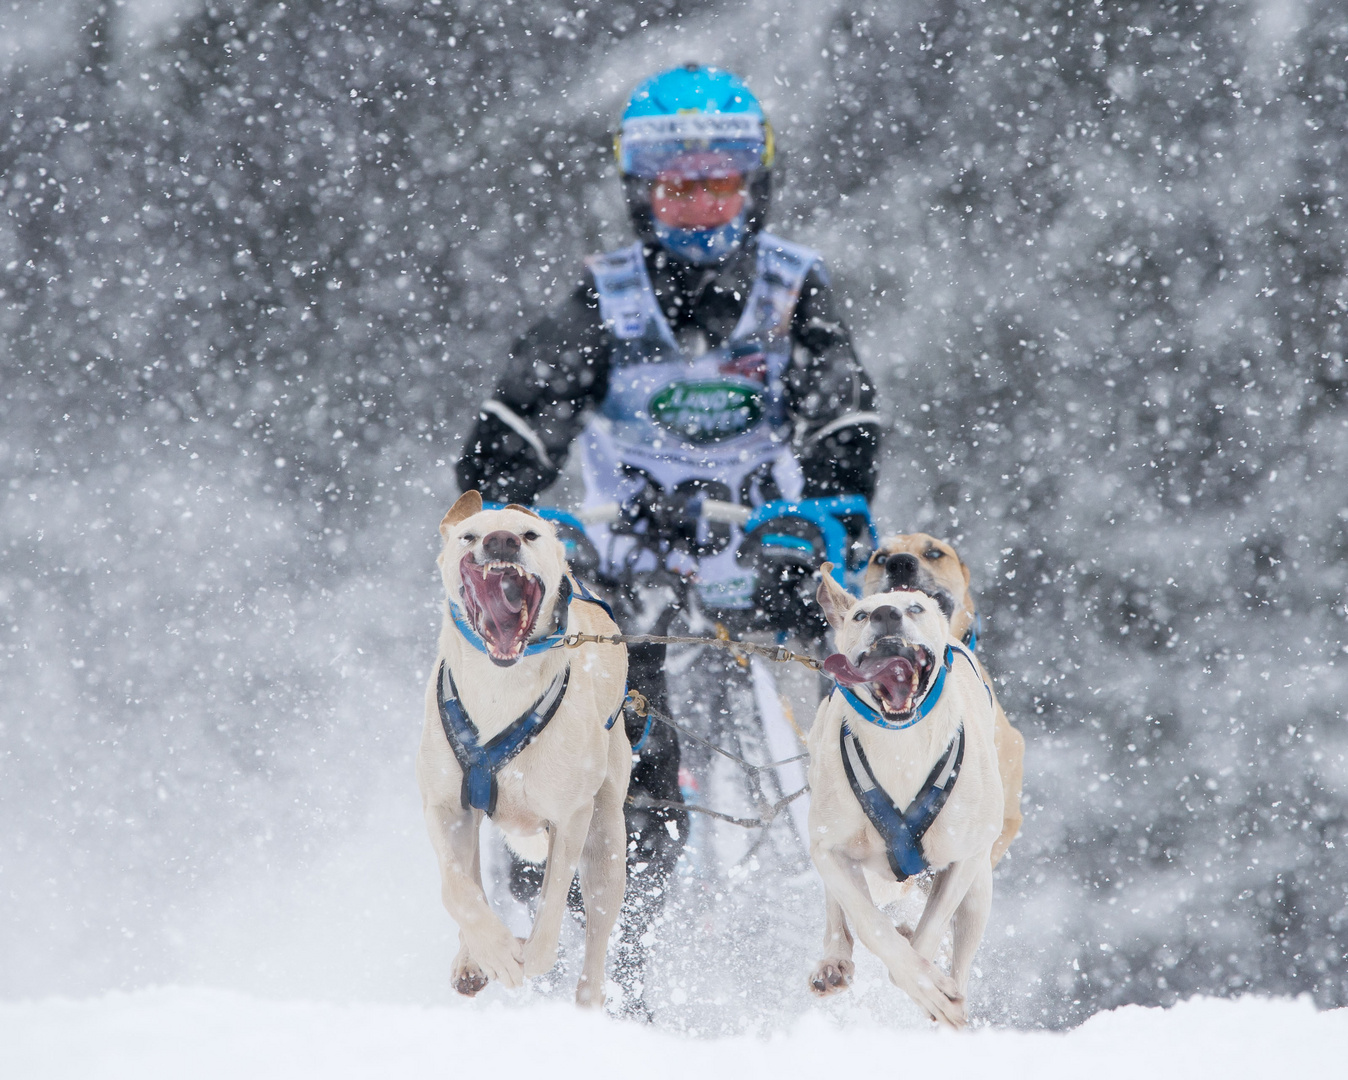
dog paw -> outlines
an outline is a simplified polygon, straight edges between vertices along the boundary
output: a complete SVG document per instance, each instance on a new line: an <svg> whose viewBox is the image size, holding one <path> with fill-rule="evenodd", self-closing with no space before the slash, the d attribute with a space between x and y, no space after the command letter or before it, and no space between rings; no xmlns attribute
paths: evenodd
<svg viewBox="0 0 1348 1080"><path fill-rule="evenodd" d="M901 986L926 1013L933 1021L956 1030L965 1026L967 1022L967 1011L965 1001L953 979L934 965L924 960L918 970L912 986Z"/></svg>
<svg viewBox="0 0 1348 1080"><path fill-rule="evenodd" d="M939 1025L947 1026L953 1030L961 1030L967 1025L968 1019L967 1007L964 998L957 996L953 998L948 998L941 1002L943 1006L937 1015L928 1012L928 1018Z"/></svg>
<svg viewBox="0 0 1348 1080"><path fill-rule="evenodd" d="M486 980L496 980L509 989L519 987L523 981L523 943L502 925L488 933L475 935L471 945L461 952L465 970L468 964L476 965Z"/></svg>
<svg viewBox="0 0 1348 1080"><path fill-rule="evenodd" d="M473 997L487 986L489 980L476 963L470 960L460 966L456 965L453 977L453 985L455 990L462 995L469 997Z"/></svg>
<svg viewBox="0 0 1348 1080"><path fill-rule="evenodd" d="M827 996L847 989L856 968L852 961L844 959L827 959L822 961L810 977L809 981L812 991L819 996Z"/></svg>
<svg viewBox="0 0 1348 1080"><path fill-rule="evenodd" d="M523 965L523 974L527 979L545 975L556 966L558 957L558 941L546 942L532 938L521 941Z"/></svg>
<svg viewBox="0 0 1348 1080"><path fill-rule="evenodd" d="M490 978L473 959L466 945L461 939L460 949L453 962L451 981L455 990L464 996L473 997L487 986Z"/></svg>
<svg viewBox="0 0 1348 1080"><path fill-rule="evenodd" d="M605 1004L605 997L604 988L601 980L599 985L595 985L586 975L582 974L578 981L575 998L576 1005L581 1008L602 1008Z"/></svg>

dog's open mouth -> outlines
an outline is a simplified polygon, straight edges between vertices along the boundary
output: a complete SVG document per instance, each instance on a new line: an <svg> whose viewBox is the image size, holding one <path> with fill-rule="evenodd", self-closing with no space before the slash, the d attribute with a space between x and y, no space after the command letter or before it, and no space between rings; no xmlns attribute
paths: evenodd
<svg viewBox="0 0 1348 1080"><path fill-rule="evenodd" d="M854 665L844 654L833 654L824 661L824 670L841 684L849 687L868 684L884 713L898 719L906 719L914 712L924 688L928 686L935 663L935 656L922 645L914 646L892 636L877 640L871 649L861 655Z"/></svg>
<svg viewBox="0 0 1348 1080"><path fill-rule="evenodd" d="M479 565L469 551L460 562L462 594L468 619L488 647L490 659L499 664L510 664L520 658L534 630L542 604L544 589L542 580L513 562L494 561Z"/></svg>

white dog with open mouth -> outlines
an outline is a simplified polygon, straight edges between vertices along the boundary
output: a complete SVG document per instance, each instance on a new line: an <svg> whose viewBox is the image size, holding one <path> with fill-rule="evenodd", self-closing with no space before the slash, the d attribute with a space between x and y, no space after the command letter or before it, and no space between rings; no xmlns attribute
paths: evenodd
<svg viewBox="0 0 1348 1080"><path fill-rule="evenodd" d="M460 949L452 968L455 989L471 997L494 978L510 988L555 966L569 889L578 867L586 917L585 954L577 989L578 1004L602 1004L607 943L621 909L625 885L625 830L623 812L631 765L630 746L620 719L628 661L624 646L603 643L560 648L565 633L614 634L618 630L603 606L569 577L562 547L551 524L521 506L484 511L480 493L471 490L457 501L439 525L445 544L438 561L447 597L436 666L426 691L426 715L416 767L425 817L441 870L443 902L460 929ZM546 867L533 929L527 940L516 939L489 906L481 881L478 838L484 812L523 850L546 841Z"/></svg>
<svg viewBox="0 0 1348 1080"><path fill-rule="evenodd" d="M854 971L852 925L864 944L883 961L893 981L935 1019L954 1028L967 1022L965 999L972 961L988 919L992 889L991 850L1002 828L1003 800L993 736L994 715L990 692L933 598L915 590L880 593L858 600L836 583L825 563L818 597L839 649L824 665L839 685L821 704L809 736L811 801L809 819L811 856L824 881L826 894L825 954L809 979L820 996L846 988ZM910 939L893 926L872 900L862 870L898 882L929 869L935 872L927 905ZM947 976L934 963L939 943L953 921L952 974Z"/></svg>
<svg viewBox="0 0 1348 1080"><path fill-rule="evenodd" d="M871 557L866 570L863 595L914 588L934 597L949 617L952 632L975 656L981 623L970 586L972 573L951 544L925 533L892 535L883 541ZM995 738L1004 798L1003 828L991 854L994 868L1018 833L1023 820L1020 805L1024 766L1025 739L1011 724L993 692ZM988 682L988 674L979 659L980 675Z"/></svg>

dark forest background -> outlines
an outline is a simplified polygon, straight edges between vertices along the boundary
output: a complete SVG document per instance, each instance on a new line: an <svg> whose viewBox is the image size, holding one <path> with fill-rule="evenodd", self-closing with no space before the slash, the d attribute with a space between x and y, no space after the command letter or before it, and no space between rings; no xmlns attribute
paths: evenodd
<svg viewBox="0 0 1348 1080"><path fill-rule="evenodd" d="M200 895L310 859L369 818L372 774L406 778L433 618L433 526L455 492L449 464L511 338L575 280L582 256L625 236L608 136L629 90L645 74L693 56L741 71L764 100L782 145L773 228L824 251L889 420L878 520L952 537L973 567L1001 701L1027 737L1026 831L997 877L998 899L981 967L1016 972L981 1008L994 1021L1061 1026L1122 1002L1165 1003L1194 994L1311 993L1322 1007L1348 1004L1347 732L1344 725L1348 293L1348 14L1332 0L1275 4L1066 0L744 4L387 0L213 0L203 6L76 0L12 5L0 92L0 602L0 821L0 993L80 992L178 977Z"/></svg>

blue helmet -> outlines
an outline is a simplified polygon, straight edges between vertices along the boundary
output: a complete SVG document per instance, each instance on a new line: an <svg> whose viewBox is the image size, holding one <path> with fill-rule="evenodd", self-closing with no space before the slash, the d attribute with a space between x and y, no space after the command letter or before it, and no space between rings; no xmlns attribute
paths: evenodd
<svg viewBox="0 0 1348 1080"><path fill-rule="evenodd" d="M638 86L630 97L615 138L615 151L634 228L643 240L657 243L677 257L693 264L714 264L737 250L762 227L771 194L770 171L774 155L773 131L757 98L739 78L723 70L690 64L655 75ZM731 221L712 227L682 228L659 221L652 208L652 194L658 183L726 179L740 177L744 201Z"/></svg>

